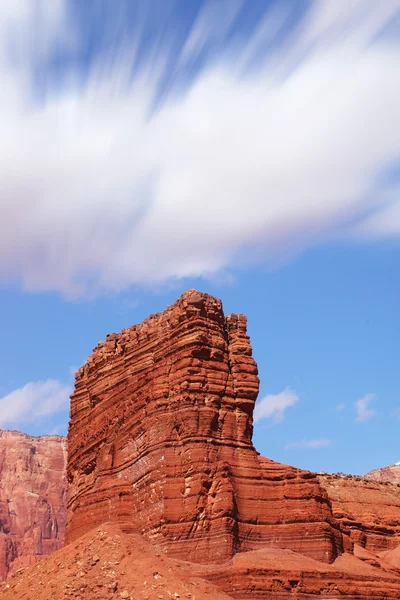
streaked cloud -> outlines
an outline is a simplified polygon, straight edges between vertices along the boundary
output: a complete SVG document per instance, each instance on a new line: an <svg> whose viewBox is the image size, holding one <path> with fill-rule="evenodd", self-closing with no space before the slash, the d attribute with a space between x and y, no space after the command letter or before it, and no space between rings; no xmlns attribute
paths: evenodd
<svg viewBox="0 0 400 600"><path fill-rule="evenodd" d="M332 440L324 438L320 439L303 439L298 441L287 443L284 448L285 450L300 449L317 449L324 448L328 447L332 445Z"/></svg>
<svg viewBox="0 0 400 600"><path fill-rule="evenodd" d="M45 418L68 408L69 404L69 396L72 392L72 388L68 385L64 384L57 380L49 379L45 381L29 382L22 387L14 390L0 399L0 427L12 427L16 426L20 427L22 423L31 423Z"/></svg>
<svg viewBox="0 0 400 600"><path fill-rule="evenodd" d="M356 409L357 415L355 419L356 422L359 423L365 422L369 420L377 414L377 410L370 408L370 404L375 400L376 396L372 393L368 393L363 397L355 402L354 405Z"/></svg>
<svg viewBox="0 0 400 600"><path fill-rule="evenodd" d="M255 260L274 265L324 240L380 240L400 236L400 215L396 179L384 176L400 159L400 118L399 39L390 34L390 26L400 7L398 0L312 2L289 32L286 24L294 18L290 10L266 9L256 29L239 36L234 28L246 3L229 1L216 20L216 2L207 2L179 46L173 36L154 37L132 77L132 64L136 64L141 42L149 42L149 28L156 31L161 17L147 1L134 3L138 10L135 30L123 33L122 1L110 19L110 40L94 54L86 72L79 63L79 48L86 36L69 2L3 1L0 11L0 72L3 80L0 101L0 281L17 282L30 291L56 290L67 296L91 296L106 290L119 291L134 284L147 285L190 276L209 277ZM54 71L53 61L61 55L64 72ZM174 3L165 3L165 15Z"/></svg>
<svg viewBox="0 0 400 600"><path fill-rule="evenodd" d="M254 424L265 419L272 419L275 424L277 424L283 421L286 410L294 405L299 401L299 397L294 391L289 388L288 388L277 394L270 394L261 399L256 401L254 412Z"/></svg>

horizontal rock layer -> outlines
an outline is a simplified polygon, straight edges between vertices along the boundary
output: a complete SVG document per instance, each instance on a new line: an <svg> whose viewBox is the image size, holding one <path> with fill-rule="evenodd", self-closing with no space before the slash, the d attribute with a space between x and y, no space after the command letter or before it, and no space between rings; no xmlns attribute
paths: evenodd
<svg viewBox="0 0 400 600"><path fill-rule="evenodd" d="M377 482L360 477L324 474L318 476L320 483L327 493L331 504L334 517L340 522L342 531L347 533L352 541L368 551L375 553L393 549L400 545L400 486L396 484Z"/></svg>
<svg viewBox="0 0 400 600"><path fill-rule="evenodd" d="M337 558L331 566L287 550L264 548L256 551L237 554L230 562L221 565L207 566L190 567L190 572L206 578L216 586L237 600L291 599L302 600L321 597L325 600L341 598L348 600L357 600L398 599L400 591L400 572L384 561L377 567L369 564L353 555L346 553Z"/></svg>
<svg viewBox="0 0 400 600"><path fill-rule="evenodd" d="M8 574L35 562L40 558L59 548L63 544L64 538L66 511L66 439L60 436L32 437L20 433L0 430L0 580L5 579Z"/></svg>
<svg viewBox="0 0 400 600"><path fill-rule="evenodd" d="M84 367L77 372L75 391L71 398L68 471L69 490L67 538L70 542L105 521L119 522L127 532L139 532L166 548L171 556L185 557L200 562L224 561L239 551L257 549L263 546L292 549L319 560L330 562L351 545L348 536L344 536L332 514L327 495L314 474L261 458L252 445L252 418L259 382L243 315L224 316L221 302L207 295L190 290L163 313L152 316L141 324L108 336L106 341L98 345Z"/></svg>

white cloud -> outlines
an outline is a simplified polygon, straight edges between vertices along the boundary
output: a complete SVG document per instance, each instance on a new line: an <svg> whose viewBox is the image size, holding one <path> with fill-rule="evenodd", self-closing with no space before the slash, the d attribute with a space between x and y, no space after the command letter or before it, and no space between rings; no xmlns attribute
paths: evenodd
<svg viewBox="0 0 400 600"><path fill-rule="evenodd" d="M279 423L283 421L285 412L290 407L295 405L300 400L296 393L289 388L288 388L277 394L270 394L261 399L256 401L254 412L254 424L264 419L272 418L275 423Z"/></svg>
<svg viewBox="0 0 400 600"><path fill-rule="evenodd" d="M367 421L376 415L376 410L369 407L369 405L375 400L376 396L372 393L368 393L362 398L355 402L354 405L356 409L357 415L355 421L359 423Z"/></svg>
<svg viewBox="0 0 400 600"><path fill-rule="evenodd" d="M174 88L153 114L149 108L166 62L175 45L157 40L148 63L131 81L129 65L136 50L126 43L101 55L84 82L74 62L69 62L64 85L54 88L48 63L56 43L71 49L71 15L63 2L40 2L40 20L34 18L31 0L1 4L0 33L18 30L19 64L11 64L0 35L0 72L3 80L0 101L0 281L20 281L27 291L56 290L66 295L86 295L189 276L207 276L249 260L273 261L292 256L304 248L349 232L366 240L400 235L399 201L379 177L383 170L400 158L400 80L398 76L400 45L396 39L375 39L399 8L399 1L314 2L292 34L262 59L263 44L278 34L286 14L274 14L271 28L264 25L245 43L222 44L242 5L239 1L219 27L207 28L208 10L203 11L184 44L179 64L197 56L205 44L220 49L190 84ZM241 52L258 57L259 68L243 78ZM40 73L44 89L41 101L32 92L32 73ZM152 17L150 9L141 20Z"/></svg>
<svg viewBox="0 0 400 600"><path fill-rule="evenodd" d="M338 412L342 412L345 408L346 407L345 403L339 403L338 405L337 403L336 409Z"/></svg>
<svg viewBox="0 0 400 600"><path fill-rule="evenodd" d="M72 392L71 387L64 384L57 380L48 379L50 380L35 382L30 382L22 387L15 390L0 399L0 427L9 427L17 424L31 422L51 415L69 407L69 396Z"/></svg>
<svg viewBox="0 0 400 600"><path fill-rule="evenodd" d="M328 447L332 445L332 440L323 438L325 439L305 439L285 444L284 450L299 449L316 449Z"/></svg>

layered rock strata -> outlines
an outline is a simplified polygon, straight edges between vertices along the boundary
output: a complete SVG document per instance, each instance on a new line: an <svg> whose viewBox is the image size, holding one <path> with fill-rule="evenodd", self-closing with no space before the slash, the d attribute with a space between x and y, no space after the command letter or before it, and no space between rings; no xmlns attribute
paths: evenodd
<svg viewBox="0 0 400 600"><path fill-rule="evenodd" d="M152 316L141 324L111 335L96 347L85 365L77 372L75 391L71 398L68 470L69 491L66 539L70 542L105 521L120 523L125 532L142 533L147 539L164 547L170 555L202 562L224 561L243 550L255 550L266 545L272 548L287 548L324 562L331 562L346 549L351 549L349 536L343 534L332 513L328 496L314 474L261 458L252 445L252 418L259 382L243 315L224 316L221 302L210 296L190 290L164 312Z"/></svg>
<svg viewBox="0 0 400 600"><path fill-rule="evenodd" d="M66 439L60 436L32 437L20 433L0 430L0 580L5 579L8 574L35 562L40 558L61 547L64 540L66 509L66 462L67 456Z"/></svg>
<svg viewBox="0 0 400 600"><path fill-rule="evenodd" d="M375 554L400 546L400 486L396 484L367 480L363 477L358 477L346 475L319 474L318 479L327 493L331 504L334 517L340 522L342 531L348 534L352 542Z"/></svg>

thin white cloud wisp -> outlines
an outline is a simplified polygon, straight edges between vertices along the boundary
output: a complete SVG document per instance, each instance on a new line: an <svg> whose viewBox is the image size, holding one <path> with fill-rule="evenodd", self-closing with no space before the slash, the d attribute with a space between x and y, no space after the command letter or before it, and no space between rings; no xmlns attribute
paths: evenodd
<svg viewBox="0 0 400 600"><path fill-rule="evenodd" d="M23 423L31 423L59 412L68 408L69 404L69 396L72 392L72 388L64 384L57 380L49 379L50 380L35 382L30 382L6 395L0 399L0 427L8 427Z"/></svg>
<svg viewBox="0 0 400 600"><path fill-rule="evenodd" d="M0 72L3 80L0 101L0 281L17 281L30 291L55 290L67 296L86 296L106 290L118 291L134 284L145 285L184 277L207 276L250 260L269 262L295 255L304 248L346 234L366 240L400 236L400 206L390 183L382 183L381 173L400 160L400 79L398 75L400 44L392 37L378 37L400 8L399 1L352 3L342 0L332 3L310 2L308 11L284 41L279 41L280 30L287 17L283 12L272 28L266 26L271 15L266 12L264 25L238 47L236 40L230 45L225 40L243 4L235 2L224 26L207 28L208 10L202 11L183 44L178 66L196 58L209 45L214 51L205 66L184 86L174 86L152 112L152 101L165 65L161 51L150 53L152 59L132 78L129 66L135 50L125 43L112 49L114 58L103 49L84 78L73 61L67 65L64 83L53 84L49 64L56 41L71 49L69 3L40 3L41 19L32 18L34 4L21 0L17 5L8 1L0 11L0 33L7 31L10 20L19 27L19 60L12 62L0 41ZM39 99L32 90L32 72L42 72L42 94ZM258 55L257 67L248 72L236 59L242 50L248 64ZM272 52L263 51L265 39L276 42ZM35 51L28 43L38 37L44 41Z"/></svg>
<svg viewBox="0 0 400 600"><path fill-rule="evenodd" d="M328 447L332 445L332 440L324 438L320 439L305 439L293 442L287 443L284 448L285 450L300 449L317 449L324 448Z"/></svg>
<svg viewBox="0 0 400 600"><path fill-rule="evenodd" d="M376 410L370 407L370 404L375 400L376 396L372 393L368 393L363 397L355 402L354 404L357 414L354 422L361 423L365 422L369 420L377 414Z"/></svg>
<svg viewBox="0 0 400 600"><path fill-rule="evenodd" d="M285 411L296 404L299 400L298 396L294 391L289 388L288 388L277 394L269 394L256 402L254 410L254 423L257 423L265 419L272 419L276 425L284 420Z"/></svg>

